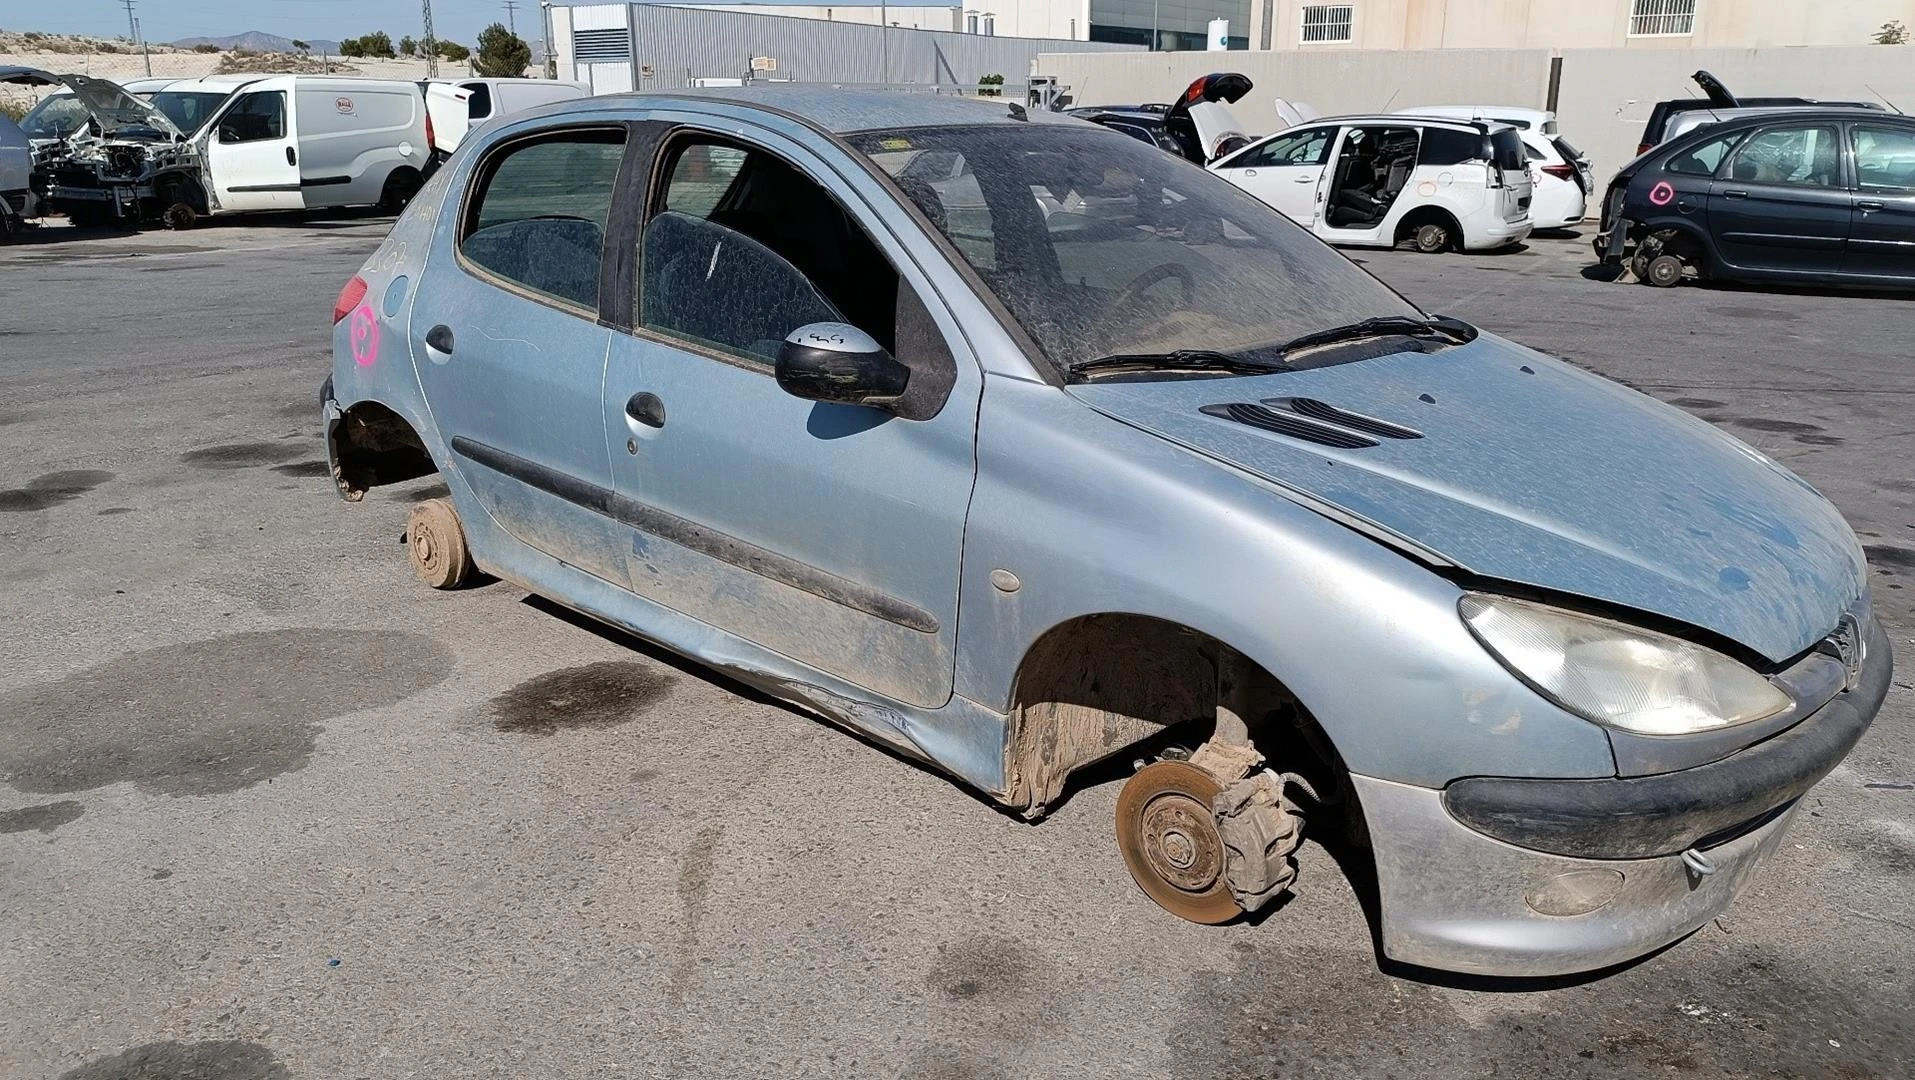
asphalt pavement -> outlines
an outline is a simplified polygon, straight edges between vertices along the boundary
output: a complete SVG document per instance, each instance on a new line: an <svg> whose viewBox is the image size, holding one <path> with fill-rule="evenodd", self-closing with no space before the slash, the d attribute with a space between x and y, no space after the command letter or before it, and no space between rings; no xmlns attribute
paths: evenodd
<svg viewBox="0 0 1915 1080"><path fill-rule="evenodd" d="M1898 1077L1915 1070L1915 679L1902 672L1868 738L1807 800L1781 850L1726 916L1645 963L1563 986L1410 979L1380 967L1357 895L1322 849L1306 845L1297 896L1268 919L1213 929L1174 921L1131 885L1110 835L1115 779L1082 788L1040 826L1007 817L940 776L503 584L439 594L416 582L399 541L409 503L440 488L432 477L343 504L325 479L317 410L333 297L388 224L361 218L107 237L51 229L0 256L0 1077L69 1080L456 1077L1166 1078L1170 1080L1366 1077ZM1840 505L1868 548L1879 609L1904 657L1915 658L1915 306L1897 297L1694 287L1664 291L1586 278L1583 242L1553 238L1495 257L1352 253L1426 309L1463 317L1692 410L1795 469Z"/></svg>

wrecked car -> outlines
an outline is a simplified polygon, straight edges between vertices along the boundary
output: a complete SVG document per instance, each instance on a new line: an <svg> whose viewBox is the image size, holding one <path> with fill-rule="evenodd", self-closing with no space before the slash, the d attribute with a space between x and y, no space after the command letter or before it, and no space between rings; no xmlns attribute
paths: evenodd
<svg viewBox="0 0 1915 1080"><path fill-rule="evenodd" d="M31 188L32 163L30 142L25 132L8 116L0 113L0 239L11 238L24 227L24 219L35 216L34 198Z"/></svg>
<svg viewBox="0 0 1915 1080"><path fill-rule="evenodd" d="M1067 110L1068 114L1109 128L1202 166L1239 148L1250 140L1242 123L1229 108L1254 88L1250 78L1239 73L1214 73L1196 78L1175 103L1161 104L1091 106Z"/></svg>
<svg viewBox="0 0 1915 1080"><path fill-rule="evenodd" d="M1639 282L1666 288L1693 279L1902 288L1915 287L1915 119L1880 111L1849 108L1814 108L1740 115L1690 132L1641 155L1618 172L1606 192L1595 250L1601 262L1628 269Z"/></svg>
<svg viewBox="0 0 1915 1080"><path fill-rule="evenodd" d="M77 225L99 225L126 218L156 217L177 214L175 206L186 206L198 189L203 155L163 113L110 80L75 74L56 75L34 69L0 69L0 81L37 85L64 85L69 92L48 97L21 122L32 143L35 190L45 211L64 213Z"/></svg>
<svg viewBox="0 0 1915 1080"><path fill-rule="evenodd" d="M664 646L951 775L1009 811L1041 819L1102 759L1137 763L1116 798L1116 848L1142 892L1173 915L1211 925L1267 908L1295 882L1297 845L1311 835L1374 867L1383 952L1404 963L1502 976L1597 969L1670 944L1722 911L1779 843L1801 797L1861 739L1886 694L1891 662L1855 536L1830 502L1775 462L1682 411L1461 322L1424 312L1246 192L1130 137L1062 115L945 98L788 86L586 98L502 119L471 136L336 299L331 373L320 394L333 483L343 497L438 472L449 494L413 506L404 537L425 583L451 589L488 574Z"/></svg>

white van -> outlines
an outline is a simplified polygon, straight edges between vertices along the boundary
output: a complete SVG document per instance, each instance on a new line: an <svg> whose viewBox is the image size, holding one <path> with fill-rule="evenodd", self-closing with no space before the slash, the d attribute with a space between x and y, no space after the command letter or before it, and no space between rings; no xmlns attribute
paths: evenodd
<svg viewBox="0 0 1915 1080"><path fill-rule="evenodd" d="M1322 118L1264 137L1210 165L1211 169L1332 244L1391 248L1409 241L1425 252L1492 249L1522 242L1533 229L1530 213L1532 185L1519 132L1512 126L1488 122L1383 115Z"/></svg>
<svg viewBox="0 0 1915 1080"><path fill-rule="evenodd" d="M1586 215L1588 198L1593 189L1593 179L1587 155L1561 135L1554 112L1517 106L1472 105L1424 106L1398 110L1396 115L1414 115L1488 121L1509 124L1519 131L1527 155L1534 189L1530 211L1535 230L1561 228L1581 222Z"/></svg>
<svg viewBox="0 0 1915 1080"><path fill-rule="evenodd" d="M583 83L531 78L468 78L462 79L428 80L424 85L428 114L429 145L433 159L439 161L450 155L469 132L490 118L517 112L548 103L590 96L590 88Z"/></svg>

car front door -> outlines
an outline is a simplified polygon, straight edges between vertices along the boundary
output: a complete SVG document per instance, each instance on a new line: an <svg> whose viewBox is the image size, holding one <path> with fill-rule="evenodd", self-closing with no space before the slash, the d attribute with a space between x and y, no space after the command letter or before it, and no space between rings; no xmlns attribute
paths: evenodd
<svg viewBox="0 0 1915 1080"><path fill-rule="evenodd" d="M207 152L207 166L220 209L237 211L301 209L303 204L295 125L295 99L289 79L285 86L250 90L237 96L215 122Z"/></svg>
<svg viewBox="0 0 1915 1080"><path fill-rule="evenodd" d="M686 127L662 146L640 244L635 330L614 335L606 380L606 425L635 591L679 612L861 687L917 706L941 706L951 695L963 526L975 475L974 440L981 376L953 320L899 240L843 176L859 173L854 163L829 164L805 146L772 132L719 134ZM805 401L782 390L773 374L780 342L801 325L840 321L862 329L911 369L908 417L874 408Z"/></svg>
<svg viewBox="0 0 1915 1080"><path fill-rule="evenodd" d="M1856 182L1852 200L1851 226L1843 269L1845 273L1915 278L1915 130L1899 126L1854 123L1849 126Z"/></svg>
<svg viewBox="0 0 1915 1080"><path fill-rule="evenodd" d="M1852 217L1851 196L1844 182L1837 127L1831 124L1797 124L1768 127L1743 140L1710 187L1707 222L1719 255L1729 263L1742 268L1809 274L1839 272Z"/></svg>
<svg viewBox="0 0 1915 1080"><path fill-rule="evenodd" d="M1334 126L1318 126L1272 137L1245 149L1214 168L1216 172L1308 229L1316 222L1319 213L1322 182L1338 129Z"/></svg>
<svg viewBox="0 0 1915 1080"><path fill-rule="evenodd" d="M623 538L604 508L612 484L603 419L603 377L610 332L599 324L600 277L606 227L616 200L627 129L613 125L546 130L499 143L451 181L465 190L463 205L451 198L444 213L460 215L452 228L438 229L415 295L408 342L434 422L452 450L452 463L486 513L520 541L622 587L628 580Z"/></svg>

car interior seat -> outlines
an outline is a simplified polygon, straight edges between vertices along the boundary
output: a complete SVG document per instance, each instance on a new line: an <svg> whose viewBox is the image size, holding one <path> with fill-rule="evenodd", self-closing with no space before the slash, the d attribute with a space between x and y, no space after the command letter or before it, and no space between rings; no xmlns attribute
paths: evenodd
<svg viewBox="0 0 1915 1080"><path fill-rule="evenodd" d="M599 276L604 233L599 223L579 217L548 215L512 220L483 227L465 238L460 245L467 257L495 273L546 294L596 309L599 301Z"/></svg>
<svg viewBox="0 0 1915 1080"><path fill-rule="evenodd" d="M640 316L645 326L775 361L780 343L792 331L808 323L845 320L838 310L789 261L756 240L726 226L682 212L668 211L656 215L645 229L640 289Z"/></svg>

